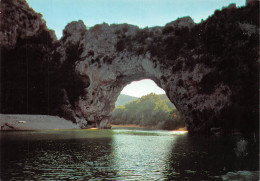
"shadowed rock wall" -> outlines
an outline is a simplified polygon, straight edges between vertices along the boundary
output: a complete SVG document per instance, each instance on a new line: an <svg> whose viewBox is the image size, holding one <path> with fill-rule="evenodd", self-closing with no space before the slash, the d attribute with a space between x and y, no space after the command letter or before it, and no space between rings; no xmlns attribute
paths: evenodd
<svg viewBox="0 0 260 181"><path fill-rule="evenodd" d="M233 128L242 128L246 131L252 131L258 124L258 60L259 14L258 3L250 3L247 7L237 8L233 7L215 11L214 15L199 24L195 24L190 17L179 18L163 27L156 27L140 29L136 26L126 24L116 25L101 24L87 29L82 21L72 22L65 27L62 38L58 41L53 38L49 46L48 56L41 61L47 63L47 70L52 73L44 76L48 77L48 102L49 114L57 114L78 123L83 127L92 122L105 129L117 98L124 86L134 81L147 78L151 79L160 87L166 91L168 97L175 105L177 109L185 115L187 127L190 132L207 132L212 127L222 127L226 130ZM6 52L13 51L12 46L6 46L3 42L9 42L7 37L0 42L7 48ZM35 34L20 38L23 39L39 35ZM12 45L18 45L14 39ZM11 23L7 21L3 24Z"/></svg>

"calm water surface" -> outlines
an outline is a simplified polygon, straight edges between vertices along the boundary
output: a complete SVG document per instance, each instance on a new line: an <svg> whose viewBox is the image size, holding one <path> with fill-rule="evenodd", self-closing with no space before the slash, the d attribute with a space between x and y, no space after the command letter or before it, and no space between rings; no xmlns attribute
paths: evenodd
<svg viewBox="0 0 260 181"><path fill-rule="evenodd" d="M0 132L1 148L1 180L103 180L206 180L220 180L216 177L225 174L229 171L246 170L258 170L258 147L254 140L247 139L246 149L242 149L242 153L237 154L237 142L246 138L236 137L214 137L208 138L201 136L192 136L171 131L166 131L134 129L114 129L110 130L59 130L16 132Z"/></svg>

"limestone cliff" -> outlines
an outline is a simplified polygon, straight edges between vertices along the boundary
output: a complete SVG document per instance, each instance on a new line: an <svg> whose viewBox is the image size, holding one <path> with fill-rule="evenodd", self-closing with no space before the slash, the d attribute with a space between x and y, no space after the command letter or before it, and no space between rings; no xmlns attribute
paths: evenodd
<svg viewBox="0 0 260 181"><path fill-rule="evenodd" d="M126 24L116 25L101 24L88 29L82 21L72 22L65 27L62 38L57 42L52 42L48 65L54 67L49 86L52 98L59 100L54 103L49 100L48 104L53 107L51 114L57 114L78 123L83 127L94 123L101 128L105 128L107 124L117 98L124 87L133 81L147 78L151 79L159 86L165 90L170 100L175 104L176 108L186 116L187 126L190 132L207 132L212 127L222 127L226 129L237 127L241 127L248 131L252 130L258 123L258 50L259 25L258 20L258 3L250 3L247 7L237 8L226 8L221 11L217 10L211 17L199 24L195 24L190 17L179 18L163 27L156 27L141 29L136 26Z"/></svg>

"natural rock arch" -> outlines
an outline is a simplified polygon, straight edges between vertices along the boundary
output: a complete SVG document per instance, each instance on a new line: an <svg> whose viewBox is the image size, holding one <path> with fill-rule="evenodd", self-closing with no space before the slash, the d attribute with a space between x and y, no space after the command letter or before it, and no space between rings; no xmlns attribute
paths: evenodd
<svg viewBox="0 0 260 181"><path fill-rule="evenodd" d="M259 36L259 1L250 1L246 7L237 8L233 5L220 11L216 10L214 14L205 21L195 24L190 17L179 18L163 27L156 27L140 29L136 26L126 24L116 25L101 24L88 29L82 21L69 23L63 31L63 36L59 41L55 37L54 32L47 29L46 22L42 20L42 16L34 12L24 0L3 0L2 5L2 16L0 37L1 45L1 113L40 114L60 115L79 124L84 128L88 121L96 122L99 127L105 127L117 97L124 86L132 81L147 78L151 79L161 87L180 112L185 115L187 127L190 132L207 132L213 127L222 127L226 130L233 128L240 128L245 131L258 130L258 96L259 68L258 64Z"/></svg>
<svg viewBox="0 0 260 181"><path fill-rule="evenodd" d="M231 104L230 95L231 97L231 91L229 87L220 82L216 88L210 94L200 93L200 83L205 76L212 70L204 64L185 65L186 61L182 59L166 65L158 56L152 56L149 50L145 51L147 41L153 41L158 36L163 36L164 31L172 31L175 29L187 31L195 26L190 17L179 19L178 20L169 24L164 27L157 27L149 29L140 30L138 27L126 24L122 25L111 25L105 24L96 26L87 31L82 21L74 22L68 24L64 31L65 36L60 40L64 43L61 46L65 52L66 47L77 45L78 49L81 49L79 60L75 60L75 71L81 79L86 79L85 84L85 93L75 100L75 110L67 111L71 118L71 112L75 112L75 117L80 124L84 125L84 120L96 122L100 128L106 127L107 121L110 116L117 98L124 86L133 81L148 78L154 81L160 87L165 90L166 94L179 110L186 115L188 130L197 131L206 129L208 121L204 121L204 119L212 119L209 117L214 117L226 106ZM167 32L164 39L168 39ZM141 49L131 50L137 47Z"/></svg>

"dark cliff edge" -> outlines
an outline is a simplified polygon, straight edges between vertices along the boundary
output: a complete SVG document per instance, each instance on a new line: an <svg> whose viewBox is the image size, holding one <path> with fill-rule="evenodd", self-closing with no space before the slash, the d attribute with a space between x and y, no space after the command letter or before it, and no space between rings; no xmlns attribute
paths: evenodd
<svg viewBox="0 0 260 181"><path fill-rule="evenodd" d="M111 25L103 24L87 29L82 21L72 22L65 27L62 38L58 40L52 30L48 30L45 22L40 14L33 11L24 0L1 0L1 81L0 114L36 114L57 115L77 123L83 128L90 124L96 123L101 128L107 125L117 97L124 86L132 81L144 78L150 78L166 91L168 97L175 105L177 109L185 115L188 131L196 133L208 133L213 128L221 128L225 133L237 128L242 132L259 132L259 1L252 1L245 7L237 8L233 6L218 10L206 20L198 24L194 23L190 17L179 18L163 27L156 27L140 29L135 26L125 24L119 25Z"/></svg>
<svg viewBox="0 0 260 181"><path fill-rule="evenodd" d="M27 3L24 1L5 0L1 2L1 102L0 107L1 113L35 114L49 114L48 102L49 86L48 88L49 70L49 60L56 40L56 36L53 31L48 30L46 24L42 18L42 14L35 13L33 9L29 8Z"/></svg>

